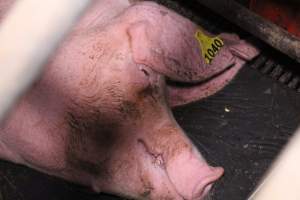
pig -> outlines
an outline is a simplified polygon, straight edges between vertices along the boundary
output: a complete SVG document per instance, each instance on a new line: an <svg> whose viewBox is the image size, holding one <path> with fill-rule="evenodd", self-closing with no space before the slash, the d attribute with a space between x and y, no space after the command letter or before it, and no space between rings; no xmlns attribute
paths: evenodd
<svg viewBox="0 0 300 200"><path fill-rule="evenodd" d="M187 19L164 7L153 2L130 2L126 0L102 0L95 1L54 54L49 60L41 77L22 98L0 126L0 158L91 188L95 192L110 193L128 198L154 200L201 200L208 194L214 182L220 178L224 172L223 167L211 167L176 122L172 114L171 108L189 103L211 95L221 89L232 79L245 62L256 56L260 52L255 47L231 34L220 34L225 44L211 63L206 63L201 54L201 49L195 35L199 27ZM194 83L189 87L179 87L173 84L169 85L166 79L179 82Z"/></svg>

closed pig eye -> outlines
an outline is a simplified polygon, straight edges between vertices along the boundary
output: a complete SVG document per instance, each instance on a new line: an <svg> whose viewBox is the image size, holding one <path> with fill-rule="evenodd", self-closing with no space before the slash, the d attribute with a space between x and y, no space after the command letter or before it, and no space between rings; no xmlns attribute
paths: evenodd
<svg viewBox="0 0 300 200"><path fill-rule="evenodd" d="M147 76L149 76L150 75L148 71L144 69L141 69L142 72Z"/></svg>
<svg viewBox="0 0 300 200"><path fill-rule="evenodd" d="M146 70L146 67L142 65L140 65L139 68L140 71L144 73L145 76L149 77L150 76L150 72L149 72L147 68Z"/></svg>

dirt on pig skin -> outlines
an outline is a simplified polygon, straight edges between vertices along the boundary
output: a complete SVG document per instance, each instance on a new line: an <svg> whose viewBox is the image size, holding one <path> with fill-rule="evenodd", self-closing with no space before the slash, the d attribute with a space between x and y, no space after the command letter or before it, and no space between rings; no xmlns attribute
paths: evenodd
<svg viewBox="0 0 300 200"><path fill-rule="evenodd" d="M160 200L197 200L205 198L212 186L223 174L222 167L210 167L176 122L170 109L171 107L185 104L203 98L216 92L225 86L235 75L245 62L258 54L257 49L234 35L221 34L225 44L211 64L207 64L201 56L201 49L194 35L199 28L195 24L170 10L153 2L141 2L135 3L124 0L103 0L94 2L85 15L49 61L41 78L21 100L0 128L0 158L27 166L48 174L89 187L96 192L104 192L135 199ZM166 83L166 79L194 83L191 87L180 88Z"/></svg>

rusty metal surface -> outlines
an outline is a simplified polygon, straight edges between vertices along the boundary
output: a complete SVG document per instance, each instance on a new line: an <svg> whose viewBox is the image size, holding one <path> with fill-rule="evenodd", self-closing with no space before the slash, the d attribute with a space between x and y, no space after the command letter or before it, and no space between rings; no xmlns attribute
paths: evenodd
<svg viewBox="0 0 300 200"><path fill-rule="evenodd" d="M249 8L253 11L276 24L286 30L290 33L300 38L300 1L297 2L299 3L294 2L278 0L251 0Z"/></svg>
<svg viewBox="0 0 300 200"><path fill-rule="evenodd" d="M249 10L235 1L233 0L213 0L215 1L207 0L193 0L189 2L195 4L199 3L204 5L224 17L228 20L234 23L256 36L263 41L294 59L300 62L300 39L293 35L288 32L282 28L265 19L254 13Z"/></svg>

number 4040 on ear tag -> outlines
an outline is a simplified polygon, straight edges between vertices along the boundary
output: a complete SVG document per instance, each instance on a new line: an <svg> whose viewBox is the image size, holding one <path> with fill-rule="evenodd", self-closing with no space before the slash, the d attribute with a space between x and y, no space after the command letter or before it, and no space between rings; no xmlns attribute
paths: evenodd
<svg viewBox="0 0 300 200"><path fill-rule="evenodd" d="M205 35L199 28L195 34L195 36L196 38L200 44L200 47L202 51L202 55L205 60L205 61L207 64L211 64L211 63L215 57L224 45L224 44L223 40L219 37L210 37L206 35Z"/></svg>

